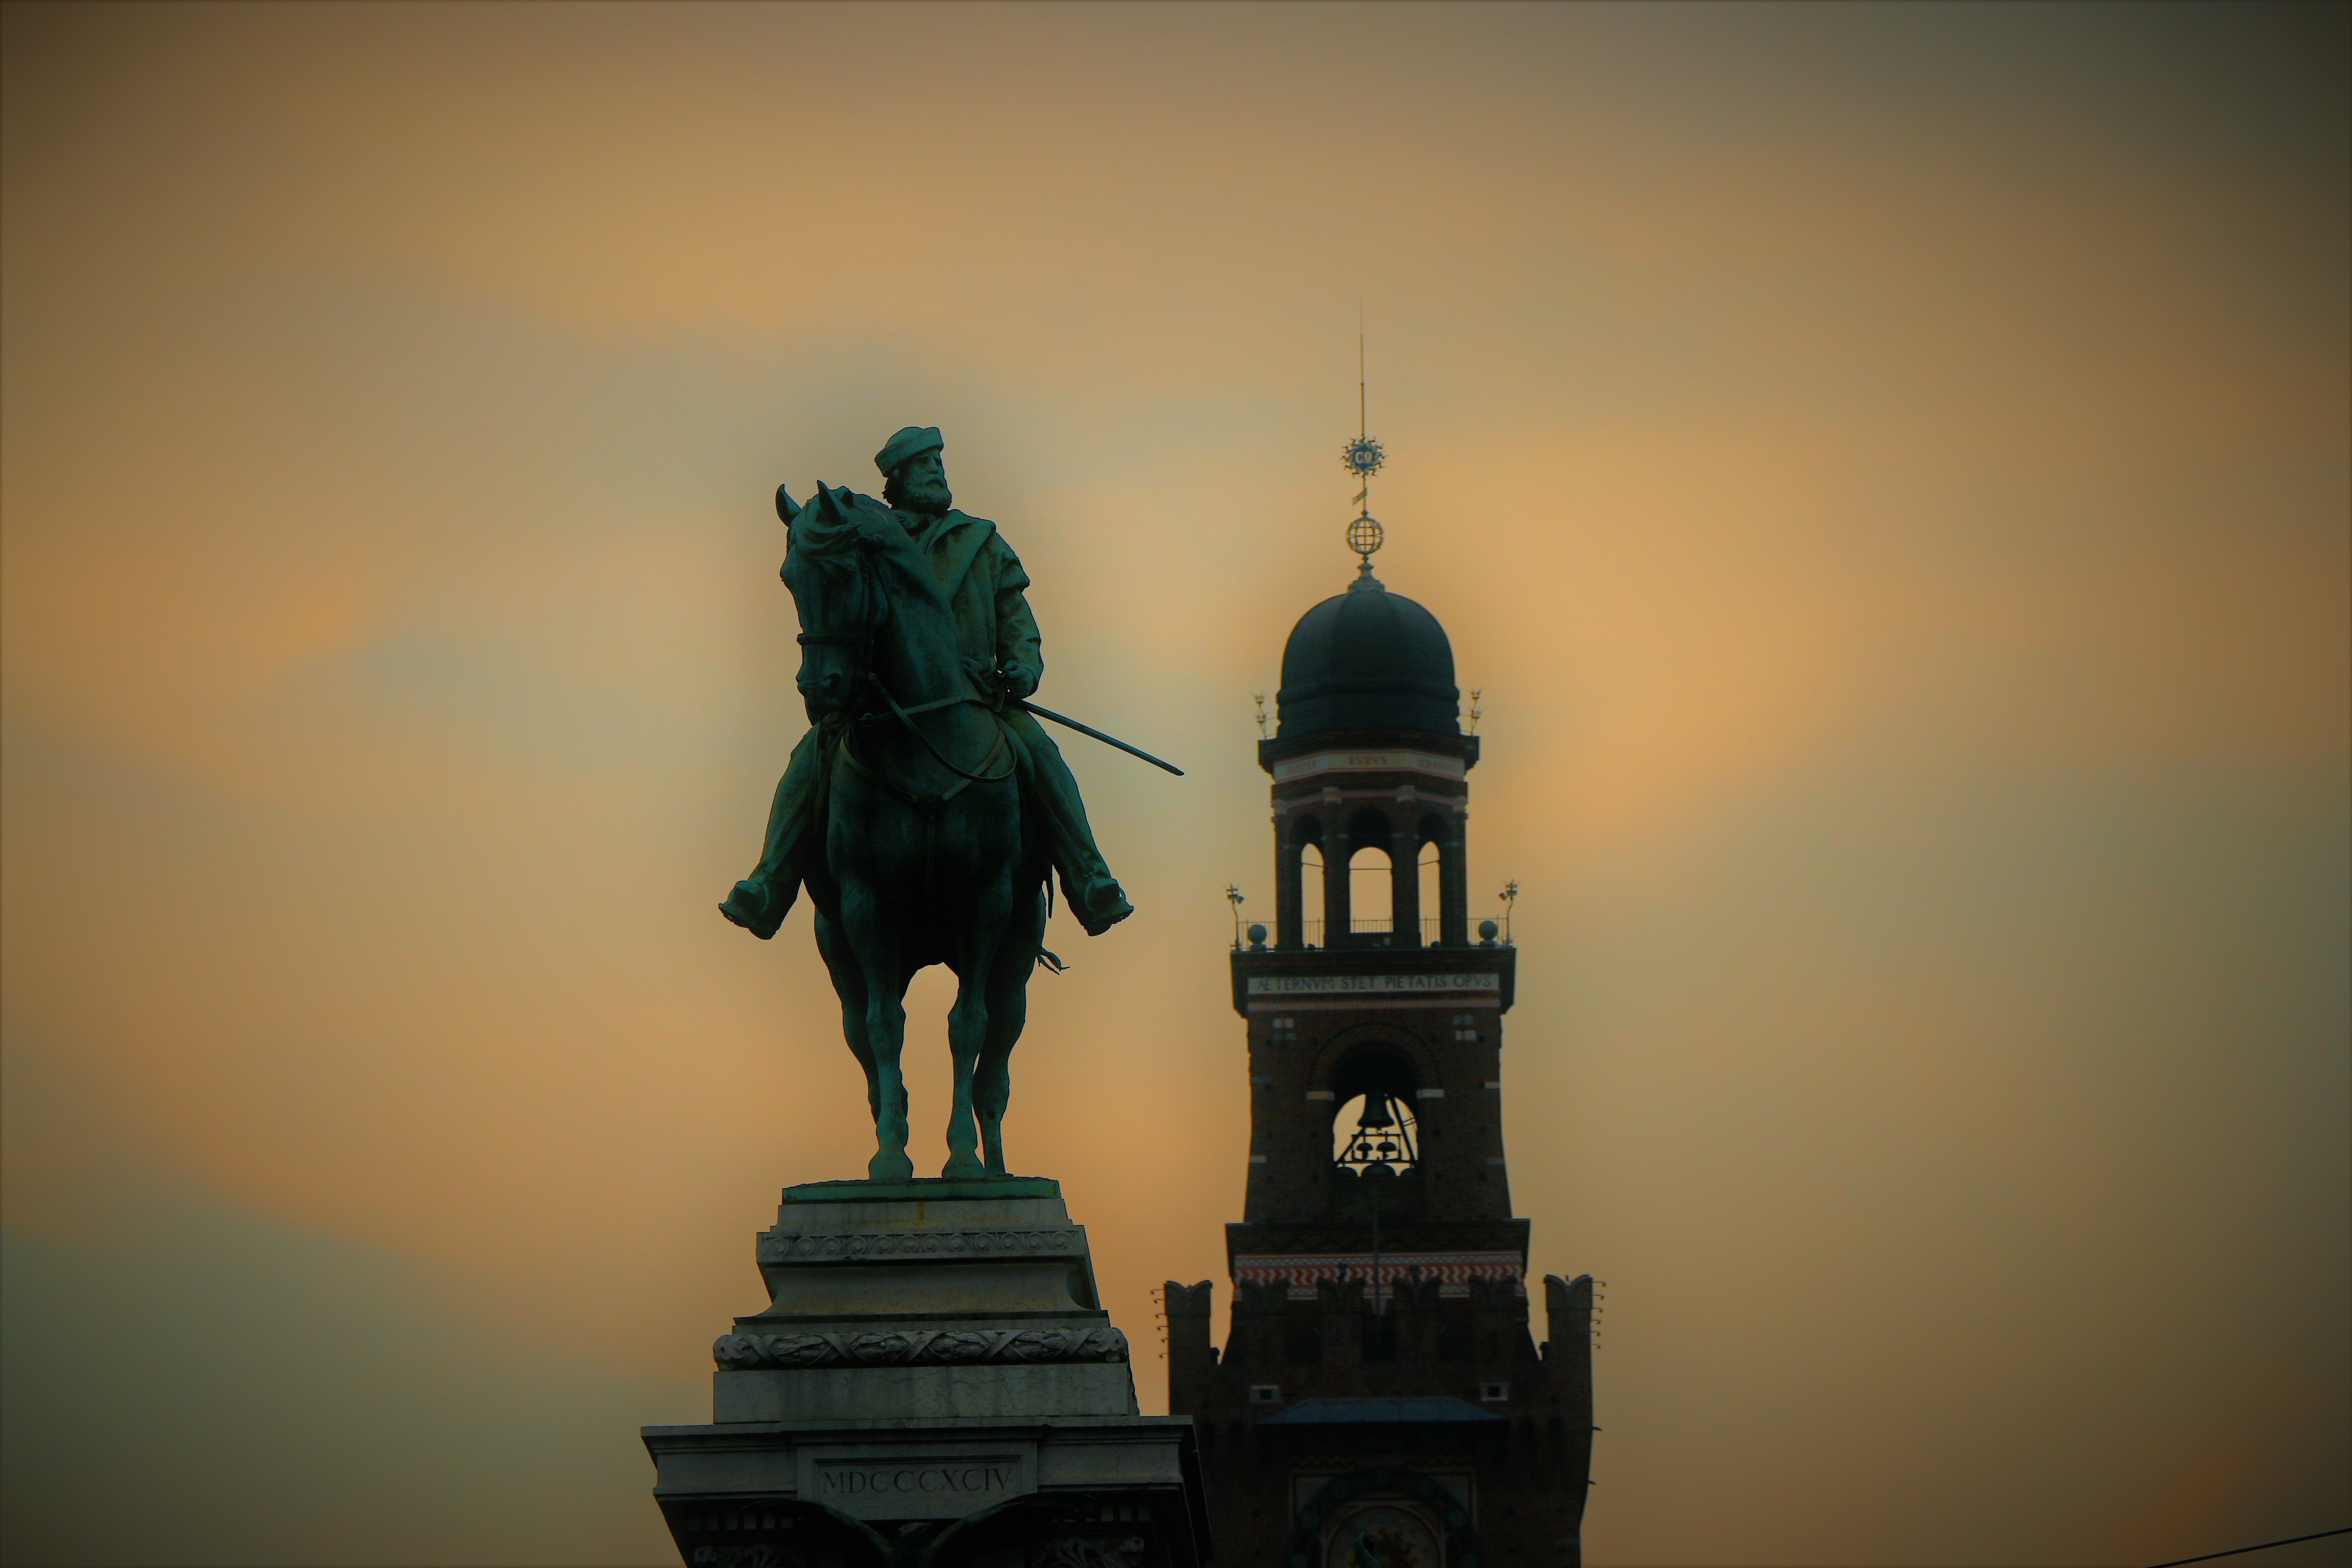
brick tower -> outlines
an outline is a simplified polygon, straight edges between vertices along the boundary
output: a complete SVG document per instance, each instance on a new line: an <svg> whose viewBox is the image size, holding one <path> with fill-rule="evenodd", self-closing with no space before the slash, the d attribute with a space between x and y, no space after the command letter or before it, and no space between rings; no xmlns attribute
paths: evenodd
<svg viewBox="0 0 2352 1568"><path fill-rule="evenodd" d="M1543 1279L1546 1344L1529 1336L1528 1221L1512 1216L1502 1121L1502 1026L1514 996L1517 950L1491 921L1471 931L1466 895L1467 772L1479 759L1478 737L1462 732L1450 644L1436 617L1371 574L1378 525L1349 530L1364 564L1349 590L1307 610L1285 646L1276 732L1258 748L1273 784L1276 931L1252 926L1231 957L1233 1005L1246 1021L1252 1122L1244 1217L1226 1229L1233 1306L1223 1353L1212 1343L1212 1283L1166 1286L1170 1412L1195 1418L1218 1563L1232 1568L1440 1568L1578 1564L1591 1436L1591 1277Z"/></svg>

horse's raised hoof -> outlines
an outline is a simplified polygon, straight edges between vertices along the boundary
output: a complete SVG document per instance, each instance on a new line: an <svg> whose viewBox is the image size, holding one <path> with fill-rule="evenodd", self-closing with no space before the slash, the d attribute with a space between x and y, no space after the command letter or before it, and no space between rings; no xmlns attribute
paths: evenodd
<svg viewBox="0 0 2352 1568"><path fill-rule="evenodd" d="M1135 912L1117 881L1107 878L1089 886L1082 907L1076 910L1083 930L1090 936L1097 936Z"/></svg>
<svg viewBox="0 0 2352 1568"><path fill-rule="evenodd" d="M868 1180L876 1182L908 1181L913 1175L912 1162L903 1151L886 1151L877 1152L869 1163Z"/></svg>
<svg viewBox="0 0 2352 1568"><path fill-rule="evenodd" d="M764 941L773 937L797 897L797 884L789 887L782 899L772 899L770 887L749 880L738 881L726 900L717 907L726 919Z"/></svg>

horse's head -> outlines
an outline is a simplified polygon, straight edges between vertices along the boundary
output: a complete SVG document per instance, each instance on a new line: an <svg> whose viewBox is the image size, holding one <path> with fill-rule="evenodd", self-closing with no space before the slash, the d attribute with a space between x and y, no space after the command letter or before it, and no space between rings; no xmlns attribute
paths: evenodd
<svg viewBox="0 0 2352 1568"><path fill-rule="evenodd" d="M803 652L796 682L812 721L861 711L865 687L870 679L875 643L889 608L868 552L858 538L862 498L820 487L807 507L794 509L782 577L794 600L802 629L798 641Z"/></svg>

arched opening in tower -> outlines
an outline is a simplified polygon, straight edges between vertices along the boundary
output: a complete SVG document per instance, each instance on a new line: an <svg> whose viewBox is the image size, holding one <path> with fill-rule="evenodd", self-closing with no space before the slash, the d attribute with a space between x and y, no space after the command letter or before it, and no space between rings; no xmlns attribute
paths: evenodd
<svg viewBox="0 0 2352 1568"><path fill-rule="evenodd" d="M1387 850L1369 846L1353 850L1348 865L1351 934L1365 936L1384 936L1393 931L1392 862Z"/></svg>
<svg viewBox="0 0 2352 1568"><path fill-rule="evenodd" d="M1319 844L1310 841L1300 845L1300 890L1297 902L1302 913L1302 945L1316 947L1325 945L1323 937L1325 898L1323 857Z"/></svg>
<svg viewBox="0 0 2352 1568"><path fill-rule="evenodd" d="M1425 840L1421 847L1416 867L1419 916L1422 945L1434 945L1439 939L1442 890L1442 855L1438 843Z"/></svg>

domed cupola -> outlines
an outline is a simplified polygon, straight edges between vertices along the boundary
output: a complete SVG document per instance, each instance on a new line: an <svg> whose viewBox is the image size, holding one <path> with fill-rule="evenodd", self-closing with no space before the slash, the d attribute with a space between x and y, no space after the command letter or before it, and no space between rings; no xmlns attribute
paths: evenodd
<svg viewBox="0 0 2352 1568"><path fill-rule="evenodd" d="M1370 567L1384 530L1367 510L1370 477L1384 458L1378 443L1360 434L1343 452L1343 464L1364 483L1345 537L1360 562L1349 590L1314 605L1296 623L1284 647L1275 732L1258 742L1259 763L1272 777L1276 837L1275 952L1469 945L1464 833L1467 805L1466 773L1479 760L1479 737L1462 729L1452 645L1439 620L1418 602L1387 590ZM1311 864L1319 888L1310 889L1306 877ZM1424 898L1424 871L1435 874Z"/></svg>
<svg viewBox="0 0 2352 1568"><path fill-rule="evenodd" d="M1386 591L1367 567L1347 592L1316 604L1296 624L1285 647L1277 700L1278 735L1283 741L1337 731L1401 731L1458 735L1458 695L1450 641L1434 615L1410 598Z"/></svg>

